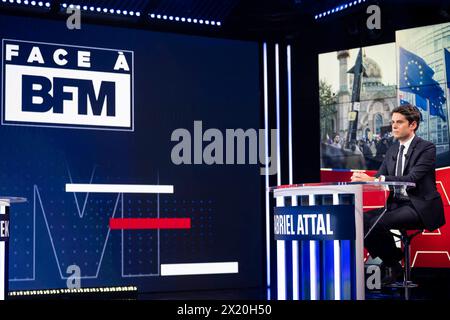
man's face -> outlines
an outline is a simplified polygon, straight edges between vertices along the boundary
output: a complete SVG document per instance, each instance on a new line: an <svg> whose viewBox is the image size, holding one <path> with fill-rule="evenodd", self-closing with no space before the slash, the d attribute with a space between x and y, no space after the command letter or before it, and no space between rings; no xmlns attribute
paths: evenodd
<svg viewBox="0 0 450 320"><path fill-rule="evenodd" d="M417 124L414 120L412 123L409 123L405 116L399 113L393 113L392 118L392 133L395 138L400 140L408 138L414 133L414 129L416 128Z"/></svg>

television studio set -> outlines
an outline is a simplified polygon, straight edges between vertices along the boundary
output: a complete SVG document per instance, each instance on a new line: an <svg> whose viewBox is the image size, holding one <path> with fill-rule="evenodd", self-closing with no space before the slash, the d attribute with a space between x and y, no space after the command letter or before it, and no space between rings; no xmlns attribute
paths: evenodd
<svg viewBox="0 0 450 320"><path fill-rule="evenodd" d="M271 303L320 300L373 301L450 300L450 1L441 0L0 0L1 77L0 82L0 304L16 300L62 300L235 301L241 315L270 315ZM179 315L203 315L220 311L180 304ZM256 300L251 306L240 304Z"/></svg>

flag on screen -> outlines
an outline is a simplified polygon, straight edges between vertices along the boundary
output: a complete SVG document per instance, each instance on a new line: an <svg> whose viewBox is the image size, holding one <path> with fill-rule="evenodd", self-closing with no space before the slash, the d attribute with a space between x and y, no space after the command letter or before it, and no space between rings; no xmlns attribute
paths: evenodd
<svg viewBox="0 0 450 320"><path fill-rule="evenodd" d="M426 110L426 98L429 102L430 110L429 108L430 115L439 116L443 121L447 121L442 107L446 100L445 95L443 90L437 81L433 79L434 71L421 57L401 47L400 48L399 90L412 93L421 98L417 99L416 105L421 109Z"/></svg>
<svg viewBox="0 0 450 320"><path fill-rule="evenodd" d="M423 117L422 113L420 109L427 111L427 101L419 96L414 94L410 94L409 96L405 97L402 100L403 94L401 94L400 103L400 105L410 104L414 105L419 108L420 116L420 121L423 121Z"/></svg>

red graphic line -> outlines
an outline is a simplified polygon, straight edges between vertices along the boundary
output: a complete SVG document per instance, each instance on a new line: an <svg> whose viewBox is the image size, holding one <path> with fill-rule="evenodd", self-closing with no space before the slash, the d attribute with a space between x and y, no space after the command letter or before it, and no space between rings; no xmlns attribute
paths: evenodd
<svg viewBox="0 0 450 320"><path fill-rule="evenodd" d="M110 218L109 225L111 230L126 229L191 229L191 218Z"/></svg>

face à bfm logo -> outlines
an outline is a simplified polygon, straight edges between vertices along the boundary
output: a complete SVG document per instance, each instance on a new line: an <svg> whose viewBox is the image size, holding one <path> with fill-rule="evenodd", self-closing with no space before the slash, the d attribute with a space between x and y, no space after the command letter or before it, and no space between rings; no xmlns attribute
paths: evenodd
<svg viewBox="0 0 450 320"><path fill-rule="evenodd" d="M133 130L133 51L96 48L78 47L66 45L32 42L17 40L3 40L3 83L4 97L2 103L2 124L11 125L27 125L40 126L106 129L111 130Z"/></svg>

